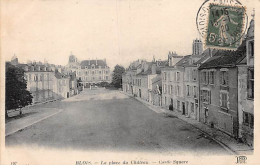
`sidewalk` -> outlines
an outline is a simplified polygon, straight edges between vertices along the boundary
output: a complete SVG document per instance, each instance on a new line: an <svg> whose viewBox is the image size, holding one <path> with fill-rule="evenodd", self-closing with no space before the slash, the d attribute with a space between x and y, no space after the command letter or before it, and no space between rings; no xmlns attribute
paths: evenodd
<svg viewBox="0 0 260 168"><path fill-rule="evenodd" d="M247 145L242 143L238 143L235 139L215 128L212 128L196 120L189 118L182 114L177 112L168 110L162 107L156 106L155 106L144 100L138 97L134 97L124 92L120 92L134 98L145 105L146 106L150 109L157 113L162 113L166 115L173 116L174 116L190 124L202 132L203 132L204 136L204 137L208 137L212 139L232 154L237 155L244 155L253 154L253 147L251 147Z"/></svg>
<svg viewBox="0 0 260 168"><path fill-rule="evenodd" d="M14 133L24 129L32 125L50 117L62 111L61 109L53 108L40 108L36 110L35 109L28 111L30 110L25 111L24 114L28 114L20 118L17 118L10 121L5 124L5 136L8 136Z"/></svg>

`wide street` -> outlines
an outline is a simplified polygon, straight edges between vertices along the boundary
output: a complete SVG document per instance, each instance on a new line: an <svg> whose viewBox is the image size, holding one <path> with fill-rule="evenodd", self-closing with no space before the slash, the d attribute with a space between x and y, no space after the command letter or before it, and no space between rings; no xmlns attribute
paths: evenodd
<svg viewBox="0 0 260 168"><path fill-rule="evenodd" d="M127 96L117 91L102 89L91 90L87 89L79 95L60 101L40 105L36 108L48 108L62 111L33 125L6 137L6 146L19 145L38 145L44 147L60 149L64 149L68 148L84 150L102 150L125 151L133 151L177 153L182 154L189 152L196 154L210 155L215 154L229 154L220 145L210 139L203 137L201 132L189 124L177 118L169 117L157 113L151 110L135 99Z"/></svg>

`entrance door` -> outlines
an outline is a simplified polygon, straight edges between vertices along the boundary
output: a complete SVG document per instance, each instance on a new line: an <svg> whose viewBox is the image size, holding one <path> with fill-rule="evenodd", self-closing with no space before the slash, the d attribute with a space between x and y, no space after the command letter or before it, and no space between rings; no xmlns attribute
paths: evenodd
<svg viewBox="0 0 260 168"><path fill-rule="evenodd" d="M204 108L204 114L205 118L204 122L207 123L208 121L208 108Z"/></svg>
<svg viewBox="0 0 260 168"><path fill-rule="evenodd" d="M185 102L182 102L182 111L183 113L181 114L185 115Z"/></svg>

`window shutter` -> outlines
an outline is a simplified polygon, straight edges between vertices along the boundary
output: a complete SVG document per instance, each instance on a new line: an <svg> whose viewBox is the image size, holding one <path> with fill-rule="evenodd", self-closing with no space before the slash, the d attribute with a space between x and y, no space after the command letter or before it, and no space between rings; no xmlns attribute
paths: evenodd
<svg viewBox="0 0 260 168"><path fill-rule="evenodd" d="M222 93L220 93L220 106L222 106Z"/></svg>
<svg viewBox="0 0 260 168"><path fill-rule="evenodd" d="M226 100L227 98L226 102L227 100L227 108L229 109L230 108L229 105L230 105L229 100L229 94L227 94Z"/></svg>
<svg viewBox="0 0 260 168"><path fill-rule="evenodd" d="M209 98L208 101L209 99L209 104L211 104L211 91L209 91Z"/></svg>
<svg viewBox="0 0 260 168"><path fill-rule="evenodd" d="M230 84L229 83L229 74L227 70L226 72L226 85Z"/></svg>
<svg viewBox="0 0 260 168"><path fill-rule="evenodd" d="M223 78L223 73L224 72L220 71L220 84L222 84Z"/></svg>

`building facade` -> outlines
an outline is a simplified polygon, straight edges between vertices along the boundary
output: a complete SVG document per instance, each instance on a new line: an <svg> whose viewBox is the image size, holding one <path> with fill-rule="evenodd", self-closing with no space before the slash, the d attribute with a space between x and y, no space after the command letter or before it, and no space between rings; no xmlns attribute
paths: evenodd
<svg viewBox="0 0 260 168"><path fill-rule="evenodd" d="M238 69L238 107L239 127L239 138L245 143L253 147L254 141L254 88L254 20L252 20L247 34L246 41L246 58L244 59L237 65Z"/></svg>
<svg viewBox="0 0 260 168"><path fill-rule="evenodd" d="M32 102L34 104L42 102L45 102L53 100L67 98L74 94L71 93L71 89L73 89L73 93L77 93L77 85L76 87L72 88L72 87L70 89L70 76L66 74L64 70L65 68L61 66L56 66L52 64L37 62L31 62L27 64L21 64L18 62L18 58L14 57L13 57L11 61L11 64L18 67L23 69L24 71L24 75L27 85L27 90L30 91L33 97ZM75 82L74 85L75 86Z"/></svg>
<svg viewBox="0 0 260 168"><path fill-rule="evenodd" d="M107 64L105 59L103 60L97 60L99 59L93 60L88 60L78 61L78 60L75 56L71 54L69 58L69 62L67 66L66 66L70 71L71 72L76 72L76 77L80 82L83 86L88 87L91 85L96 84L103 82L111 83L111 73L110 68Z"/></svg>
<svg viewBox="0 0 260 168"><path fill-rule="evenodd" d="M238 73L237 64L245 58L245 40L242 44L236 51L218 51L210 58L206 61L199 67L200 85L200 121L211 126L219 129L234 137L238 138L238 86Z"/></svg>

